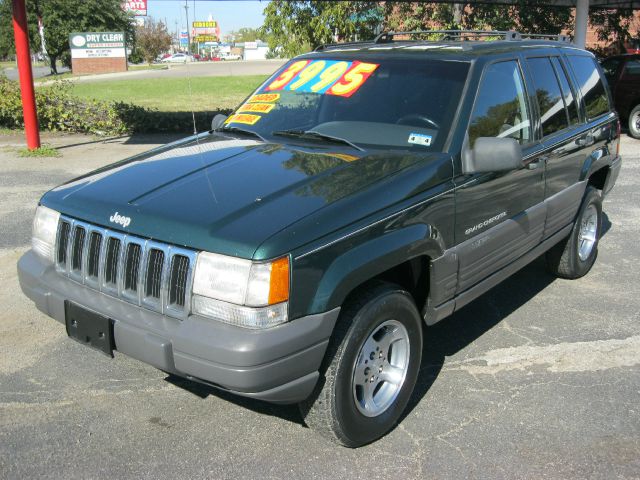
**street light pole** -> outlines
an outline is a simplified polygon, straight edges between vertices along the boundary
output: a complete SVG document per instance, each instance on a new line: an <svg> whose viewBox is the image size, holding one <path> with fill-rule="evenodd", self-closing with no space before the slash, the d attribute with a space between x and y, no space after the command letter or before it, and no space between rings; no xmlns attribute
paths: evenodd
<svg viewBox="0 0 640 480"><path fill-rule="evenodd" d="M191 53L190 45L191 47L191 41L189 24L188 9L188 0L185 0L185 5L184 5L186 17L187 29L188 42L187 55Z"/></svg>
<svg viewBox="0 0 640 480"><path fill-rule="evenodd" d="M585 48L586 42L586 37L588 25L589 5L590 4L589 0L577 0L576 7L575 24L574 43L580 48Z"/></svg>

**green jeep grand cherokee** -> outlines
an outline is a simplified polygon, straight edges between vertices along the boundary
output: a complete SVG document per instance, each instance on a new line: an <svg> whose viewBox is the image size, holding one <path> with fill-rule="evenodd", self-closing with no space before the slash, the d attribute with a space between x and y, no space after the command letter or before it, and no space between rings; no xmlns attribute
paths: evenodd
<svg viewBox="0 0 640 480"><path fill-rule="evenodd" d="M215 119L212 130L106 167L55 188L42 197L34 220L33 247L18 264L21 287L40 310L64 324L70 337L111 355L116 350L168 372L246 396L278 403L298 403L307 424L346 446L360 446L389 432L406 407L417 377L426 327L446 317L545 252L548 268L564 279L586 275L596 258L602 218L602 199L613 186L620 168L619 125L603 75L591 54L562 41L524 39L515 32L489 33L503 38L497 41L475 41L485 33L430 32L442 41L413 40L388 32L369 42L326 46L292 60L265 82L228 119Z"/></svg>

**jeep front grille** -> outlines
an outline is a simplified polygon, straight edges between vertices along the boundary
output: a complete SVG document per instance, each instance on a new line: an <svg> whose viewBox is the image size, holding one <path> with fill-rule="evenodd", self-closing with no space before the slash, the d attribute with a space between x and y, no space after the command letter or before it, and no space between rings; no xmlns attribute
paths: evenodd
<svg viewBox="0 0 640 480"><path fill-rule="evenodd" d="M100 227L61 215L58 229L56 248L56 269L62 274L77 282L94 289L146 308L179 318L184 318L189 314L191 289L197 252Z"/></svg>

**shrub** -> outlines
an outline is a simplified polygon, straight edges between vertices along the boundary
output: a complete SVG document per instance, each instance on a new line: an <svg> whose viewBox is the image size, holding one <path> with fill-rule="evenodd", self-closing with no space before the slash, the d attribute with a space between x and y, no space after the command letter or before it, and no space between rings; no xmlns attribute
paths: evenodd
<svg viewBox="0 0 640 480"><path fill-rule="evenodd" d="M94 100L82 100L74 96L71 91L72 84L68 81L57 81L50 85L36 88L36 101L40 130L61 131L102 135L119 135L133 133L145 133L166 132L193 133L193 120L191 112L162 112L123 102L109 102ZM17 129L24 127L23 114L19 84L0 75L0 127ZM195 116L197 131L207 131L210 127L211 118L217 113L227 113L231 112L227 109L208 114L203 112L197 112Z"/></svg>

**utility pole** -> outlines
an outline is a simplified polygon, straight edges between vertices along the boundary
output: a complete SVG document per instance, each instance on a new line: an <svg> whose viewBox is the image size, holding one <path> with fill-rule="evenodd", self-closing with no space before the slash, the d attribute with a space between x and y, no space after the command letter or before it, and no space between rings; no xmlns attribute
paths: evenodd
<svg viewBox="0 0 640 480"><path fill-rule="evenodd" d="M188 6L188 0L185 0L185 5L184 5L186 17L187 29L188 42L187 49L187 53L190 54L191 52L191 44L190 29L189 25Z"/></svg>
<svg viewBox="0 0 640 480"><path fill-rule="evenodd" d="M27 148L32 150L40 147L40 141L38 121L37 116L29 46L27 20L25 0L12 0L12 8L13 24L21 94L23 110Z"/></svg>
<svg viewBox="0 0 640 480"><path fill-rule="evenodd" d="M464 9L464 4L456 3L453 6L453 11L454 23L456 24L456 28L458 29L462 29L461 25L462 23L462 17Z"/></svg>

